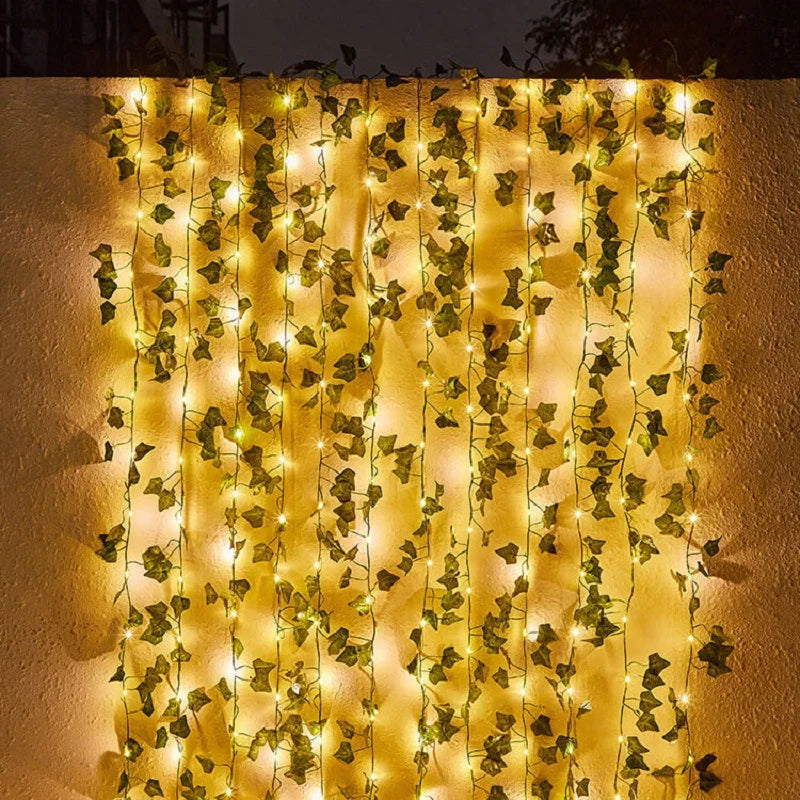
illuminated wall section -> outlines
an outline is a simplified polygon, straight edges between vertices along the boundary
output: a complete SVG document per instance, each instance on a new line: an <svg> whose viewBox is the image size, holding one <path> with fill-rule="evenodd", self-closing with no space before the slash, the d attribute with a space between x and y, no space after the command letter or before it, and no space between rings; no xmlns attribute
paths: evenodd
<svg viewBox="0 0 800 800"><path fill-rule="evenodd" d="M93 253L107 343L128 342L129 377L108 393L107 490L119 496L119 512L100 537L98 552L119 581L113 616L119 635L115 723L119 741L117 797L250 798L687 798L714 787L713 744L692 738L692 685L725 674L732 645L702 604L705 564L719 548L703 527L704 449L721 429L714 394L720 371L702 358L709 302L723 292L725 256L704 229L703 180L714 181L714 103L704 99L703 84L488 80L467 72L453 79L342 83L332 74L293 80L130 81L128 96L104 95L103 133L130 219L128 240L100 244Z"/></svg>

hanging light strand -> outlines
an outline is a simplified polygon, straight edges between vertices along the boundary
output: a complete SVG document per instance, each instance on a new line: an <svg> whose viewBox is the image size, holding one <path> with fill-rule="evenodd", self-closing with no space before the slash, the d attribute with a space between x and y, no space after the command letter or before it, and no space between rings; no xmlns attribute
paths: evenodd
<svg viewBox="0 0 800 800"><path fill-rule="evenodd" d="M236 792L236 771L238 755L238 720L240 712L240 704L238 651L241 646L237 635L240 605L237 601L240 582L245 581L237 574L237 560L240 544L237 540L238 500L240 493L241 444L243 437L240 412L243 390L241 335L241 319L243 312L240 277L241 240L240 216L242 209L243 138L237 135L236 156L236 222L234 228L235 244L232 287L235 301L235 312L233 327L236 341L235 394L233 438L235 464L233 470L231 507L234 524L229 528L230 534L229 546L231 555L231 587L233 591L228 609L231 652L231 667L233 675L232 700L232 716L230 726L230 761L227 780L227 791ZM242 120L243 82L239 81L235 122L236 130L240 132Z"/></svg>
<svg viewBox="0 0 800 800"><path fill-rule="evenodd" d="M694 387L694 377L698 371L692 364L691 346L694 330L699 331L698 308L695 301L695 291L698 280L695 274L695 238L700 229L700 220L696 220L689 186L693 166L698 166L699 179L703 176L702 167L693 154L688 144L689 123L688 110L688 85L684 82L681 86L683 101L679 103L683 124L680 142L682 150L689 160L684 172L683 185L687 247L685 253L688 270L686 340L680 356L680 375L687 426L687 442L685 450L686 483L689 489L688 522L686 534L685 561L686 574L689 585L687 655L687 662L682 699L684 721L686 732L687 767L689 772L689 783L686 796L687 800L693 796L694 761L688 699L690 695L690 680L695 652L695 633L698 627L695 617L696 608L699 604L697 572L691 561L703 555L693 546L695 527L697 518L698 472L693 459L696 421L691 399Z"/></svg>
<svg viewBox="0 0 800 800"><path fill-rule="evenodd" d="M431 555L431 522L424 510L427 493L426 482L426 450L430 379L433 375L431 364L433 349L431 312L426 303L423 307L425 315L424 337L425 353L424 365L426 378L423 383L419 459L419 494L424 530L424 557L426 561L426 569L420 623L415 633L417 647L415 676L420 688L420 713L417 728L418 743L416 797L422 797L425 775L427 771L427 755L425 729L429 700L424 677L424 655L423 650L424 628L427 624L430 577L430 568L427 564ZM421 203L417 208L418 232L418 254L420 274L420 292L423 296L428 290L429 278L427 258L424 253L424 229ZM421 101L422 81L418 78L416 83L417 141L423 145L422 122L422 105ZM422 199L422 179L424 172L423 165L427 158L422 156L422 148L417 149L417 180L418 198Z"/></svg>
<svg viewBox="0 0 800 800"><path fill-rule="evenodd" d="M632 336L634 313L636 257L635 251L641 216L639 209L640 186L639 165L640 156L638 138L638 103L639 83L631 80L633 87L632 97L630 101L632 118L632 135L631 144L633 153L634 173L633 199L635 211L635 221L628 254L628 270L627 305L625 313L625 345L624 352L626 373L631 392L633 408L619 467L618 485L628 539L629 565L629 589L624 601L621 621L624 676L630 676L632 662L629 657L629 633L628 629L631 607L635 592L636 569L639 561L633 535L635 530L633 512L634 507L626 496L626 467L630 464L633 433L646 408L641 401L634 382L633 366L634 346ZM623 680L619 714L618 743L613 787L615 794L619 794L620 782L625 780L620 773L622 768L626 725L626 712L630 686L630 680Z"/></svg>
<svg viewBox="0 0 800 800"><path fill-rule="evenodd" d="M318 749L319 769L319 800L325 797L323 757L324 707L321 648L324 640L321 628L329 629L323 618L323 574L322 567L324 551L323 542L325 532L323 518L325 507L323 486L326 463L325 429L326 407L328 328L325 322L326 314L325 284L326 266L323 257L329 208L328 203L328 177L324 143L324 107L321 105L319 120L320 145L318 149L319 182L322 188L321 228L323 232L319 242L319 258L320 274L318 283L319 313L320 323L319 327L320 345L318 360L321 378L317 384L318 394L318 444L316 525L318 545L315 567L317 585L315 639L316 664ZM325 97L329 94L325 89Z"/></svg>
<svg viewBox="0 0 800 800"><path fill-rule="evenodd" d="M369 123L365 127L365 168L367 179L367 226L362 252L362 264L364 271L365 301L367 324L367 339L361 359L369 380L369 397L365 406L364 421L367 432L368 469L369 481L364 508L365 542L365 581L370 623L368 675L369 679L368 706L365 710L370 767L366 783L368 799L377 797L378 789L375 768L375 744L374 727L376 715L375 644L377 631L375 609L375 599L372 570L372 525L371 521L372 489L378 474L375 449L375 433L377 425L378 396L380 392L374 367L376 327L371 310L371 300L375 279L372 272L371 255L371 245L376 224L370 164L370 148ZM368 78L364 83L365 89L365 122L370 123L374 113L371 108L371 84Z"/></svg>
<svg viewBox="0 0 800 800"><path fill-rule="evenodd" d="M183 379L181 387L181 414L178 464L176 469L178 476L178 493L177 514L178 536L177 541L178 595L181 604L186 598L186 589L183 556L183 542L186 537L186 526L187 522L186 501L187 496L184 458L186 453L188 415L186 399L188 395L190 378L189 359L192 324L191 308L190 229L194 198L195 164L194 154L193 127L194 104L190 101L187 119L186 131L188 135L189 194L185 235L185 261L180 271L185 271L185 280L178 280L178 285L185 285L186 297L185 332L182 360ZM176 659L175 701L179 717L182 707L182 667L186 653L183 642L183 609L176 613ZM176 760L176 785L183 767L183 747L176 737L179 756ZM189 97L194 98L194 78L189 83Z"/></svg>
<svg viewBox="0 0 800 800"><path fill-rule="evenodd" d="M581 473L578 444L582 406L580 399L582 385L581 380L583 372L588 370L588 342L592 326L589 313L589 282L587 278L589 229L588 217L589 201L588 180L583 180L582 185L580 207L580 241L586 258L578 280L580 290L583 324L581 355L576 373L572 396L572 405L570 421L575 499L575 523L578 549L579 569L576 583L577 609L581 609L585 585L583 564L586 554L582 522L582 492L585 479ZM576 760L576 737L577 709L574 694L574 680L580 629L576 624L571 631L568 663L573 673L568 679L566 689L568 718L566 735L569 742L566 748L568 765L567 780L571 782ZM592 110L589 100L588 83L585 78L581 84L583 91L583 120L585 160L589 161L591 153L591 126Z"/></svg>
<svg viewBox="0 0 800 800"><path fill-rule="evenodd" d="M283 535L287 522L286 505L286 465L285 428L287 399L286 395L289 382L288 368L290 313L289 293L292 261L292 245L288 164L292 129L292 108L290 84L287 80L283 94L284 117L282 150L283 154L284 244L287 262L282 281L283 316L282 323L284 350L281 372L279 407L279 469L280 481L277 500L278 514L274 569L276 587L275 610L276 639L275 718L275 728L279 728L283 719L281 694L282 650L281 642L284 636L283 605L281 600L282 580L279 569L284 548ZM276 798L281 787L279 756L282 749L275 747L272 783L272 794Z"/></svg>
<svg viewBox="0 0 800 800"><path fill-rule="evenodd" d="M472 749L470 717L473 679L476 655L482 645L481 626L472 622L472 606L473 602L470 570L471 540L476 527L483 533L486 527L476 517L476 500L475 457L480 451L477 443L476 424L474 407L475 393L475 382L479 376L474 343L480 341L480 335L473 336L476 292L475 248L477 223L476 214L477 195L476 186L479 151L479 126L481 115L480 80L476 79L471 82L473 88L474 114L474 128L472 140L472 173L470 183L471 195L469 217L469 231L466 237L469 244L467 338L467 415L469 435L468 444L468 465L467 500L468 515L465 551L465 573L467 588L467 696L464 704L465 712L465 736L466 758L471 780L471 794L474 799L482 789L471 760L480 755L480 749Z"/></svg>
<svg viewBox="0 0 800 800"><path fill-rule="evenodd" d="M134 354L131 377L131 390L129 396L129 416L127 425L129 436L129 455L123 500L125 509L125 532L123 552L124 580L121 591L125 595L128 615L125 630L119 646L119 670L122 687L122 700L125 717L125 741L123 745L123 771L119 784L126 799L130 796L131 780L130 770L133 742L131 719L132 712L128 703L126 661L129 641L132 637L134 609L130 586L130 546L134 534L133 523L133 502L131 488L131 472L135 467L136 456L134 443L136 395L139 387L139 364L141 356L141 342L139 312L136 299L134 262L140 238L143 201L143 193L140 156L135 160L137 201L137 211L133 241L127 266L130 273L130 298L134 327ZM138 121L137 145L139 154L143 150L145 138L144 120L145 112L141 103L137 103ZM141 77L138 81L139 96L143 97L145 88Z"/></svg>
<svg viewBox="0 0 800 800"><path fill-rule="evenodd" d="M523 614L523 662L521 716L524 741L524 799L528 798L533 776L531 767L528 717L532 711L527 700L529 673L527 643L530 614L530 590L531 540L533 532L532 512L534 487L532 483L530 407L531 363L533 358L531 305L533 301L533 282L532 267L533 238L531 228L533 204L532 113L530 78L525 78L526 136L526 205L525 209L526 267L524 276L526 290L523 334L525 338L525 384L523 393L525 478L525 510L526 528L525 551L521 576L525 583Z"/></svg>

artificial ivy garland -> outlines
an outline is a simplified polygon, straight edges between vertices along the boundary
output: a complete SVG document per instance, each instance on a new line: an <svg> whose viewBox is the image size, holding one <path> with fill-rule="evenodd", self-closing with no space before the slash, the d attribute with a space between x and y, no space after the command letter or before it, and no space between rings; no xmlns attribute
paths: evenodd
<svg viewBox="0 0 800 800"><path fill-rule="evenodd" d="M106 461L126 461L120 519L101 535L98 556L121 567L124 607L116 673L124 711L117 796L280 798L294 783L322 797L437 796L431 768L439 752L464 763L474 799L589 797L597 781L582 764L581 720L593 707L577 690L596 650L620 639L618 750L611 789L615 798L643 798L642 775L677 781L683 798L719 784L712 753L697 757L690 738L689 679L693 669L720 677L733 648L722 628L700 620L700 586L720 539L700 540L697 453L722 430L711 386L722 377L714 364L696 362L697 342L730 256L705 245L698 189L714 157L713 102L698 97L701 82L639 84L623 64L617 81L482 80L474 70L458 70L456 80L385 77L347 83L328 65L313 65L300 76L227 80L220 69L176 87L140 79L129 98L103 94L108 152L124 188L134 184L137 202L129 251L102 244L95 250L102 322L134 326L131 386L109 393ZM539 183L539 162L559 157L572 177L579 218L573 252L575 298L581 307L581 347L569 400L543 394L546 372L535 337L555 298L547 278L552 247L559 244L559 191ZM684 327L663 332L673 360L650 374L634 343L640 324L636 252L644 237L683 242L687 301ZM688 608L684 675L656 650L642 662L631 655L630 618L648 566L672 538L684 548L683 569L671 572ZM524 140L526 169L493 172L492 201L498 209L524 207L526 263L478 268L483 125ZM387 625L419 690L415 721L414 786L400 786L381 756L376 729L383 697L375 642ZM190 474L210 474L224 500L224 570L198 574L186 567L186 549L203 532L191 522L212 500L191 490ZM399 438L388 415L393 390L408 381L382 343L393 329L416 336L419 406L413 439ZM213 685L186 687L185 665L204 648L203 630L192 629L192 596L219 610L228 663ZM151 400L180 385L177 460L139 437L142 383ZM329 175L347 157L360 165L366 225L348 233L330 214L337 190ZM537 572L574 553L571 619L545 618L537 603ZM419 587L419 622L403 631L380 616L388 594L406 582ZM660 497L645 474L666 445L685 432L680 474ZM220 145L237 177L199 179L199 140L217 142L233 128L235 139ZM613 519L624 525L627 583L616 596L604 587L604 575L618 565L605 546ZM360 701L356 708L340 708L324 682L330 664L352 670ZM640 152L659 142L677 143L684 158L661 175L643 175ZM461 434L462 492L442 478L432 451ZM418 503L417 525L409 531L379 529L375 517L388 502ZM313 426L317 452L312 456L288 451L287 425ZM604 183L606 169L626 158L633 163L628 199ZM486 597L480 566L499 559L505 567L501 594ZM509 521L509 485L525 487L525 524L520 532ZM654 735L676 746L671 763L653 764L648 743ZM313 144L317 174L297 179L297 150ZM550 478L565 467L571 472L572 493L556 502ZM205 389L217 367L229 377L227 396L214 399ZM393 562L381 564L374 551L376 535L395 539ZM312 565L295 563L292 551L311 536L317 552ZM165 522L152 530L132 513L148 501ZM215 707L223 709L226 748L208 734ZM666 402L678 393L686 418L670 430ZM395 91L416 110L410 118L387 113ZM481 284L488 268L503 274L501 291ZM416 197L404 197L401 178L415 169ZM280 298L281 319L265 315L266 298ZM300 477L293 471L300 457L315 467ZM173 767L165 768L154 751L171 750ZM295 503L310 507L308 528Z"/></svg>

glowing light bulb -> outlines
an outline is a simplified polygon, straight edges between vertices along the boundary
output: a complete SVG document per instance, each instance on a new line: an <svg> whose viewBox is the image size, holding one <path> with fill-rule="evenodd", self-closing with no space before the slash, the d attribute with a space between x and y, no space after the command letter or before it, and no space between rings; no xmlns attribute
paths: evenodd
<svg viewBox="0 0 800 800"><path fill-rule="evenodd" d="M574 513L574 515L576 519L580 519L582 515L582 511L580 509L576 509Z"/></svg>
<svg viewBox="0 0 800 800"><path fill-rule="evenodd" d="M313 566L315 571L319 571L321 567L321 564L319 560L315 560L313 564Z"/></svg>
<svg viewBox="0 0 800 800"><path fill-rule="evenodd" d="M417 143L417 147L418 151L422 151L424 148L423 141L422 143L421 141Z"/></svg>
<svg viewBox="0 0 800 800"><path fill-rule="evenodd" d="M278 523L282 525L286 523L287 522L287 518L285 514L281 513L278 517Z"/></svg>
<svg viewBox="0 0 800 800"><path fill-rule="evenodd" d="M317 442L317 447L320 451L321 450L324 448L324 442L321 440Z"/></svg>
<svg viewBox="0 0 800 800"><path fill-rule="evenodd" d="M636 381L634 380L630 380L629 383L632 389L636 387Z"/></svg>
<svg viewBox="0 0 800 800"><path fill-rule="evenodd" d="M195 98L192 96L191 95L188 99L188 104L191 106L193 106L195 102Z"/></svg>
<svg viewBox="0 0 800 800"><path fill-rule="evenodd" d="M630 683L631 679L631 676L626 674L624 679L626 684Z"/></svg>
<svg viewBox="0 0 800 800"><path fill-rule="evenodd" d="M637 89L637 82L632 79L625 81L624 89L627 96L635 96Z"/></svg>
<svg viewBox="0 0 800 800"><path fill-rule="evenodd" d="M240 196L240 192L238 187L232 185L227 188L226 192L226 196L229 200L234 202L238 200Z"/></svg>
<svg viewBox="0 0 800 800"><path fill-rule="evenodd" d="M532 148L529 146L527 146L526 149L526 154L530 155L532 151Z"/></svg>
<svg viewBox="0 0 800 800"><path fill-rule="evenodd" d="M142 210L137 210L136 215L137 219L141 220L142 219L144 215Z"/></svg>
<svg viewBox="0 0 800 800"><path fill-rule="evenodd" d="M285 162L287 168L292 169L296 168L299 163L299 158L295 153L290 153L286 155Z"/></svg>
<svg viewBox="0 0 800 800"><path fill-rule="evenodd" d="M134 102L139 103L143 100L143 94L140 90L136 90L132 92L131 97Z"/></svg>
<svg viewBox="0 0 800 800"><path fill-rule="evenodd" d="M432 559L428 558L426 562L427 566L429 567L433 565L433 563Z"/></svg>
<svg viewBox="0 0 800 800"><path fill-rule="evenodd" d="M422 208L422 202L419 200L418 199L415 203L415 208L418 209L418 210Z"/></svg>
<svg viewBox="0 0 800 800"><path fill-rule="evenodd" d="M473 346L470 344L469 343L466 347L466 351L469 353L473 352Z"/></svg>
<svg viewBox="0 0 800 800"><path fill-rule="evenodd" d="M427 620L425 619L421 619L419 625L420 623L420 627L425 627L427 624Z"/></svg>
<svg viewBox="0 0 800 800"><path fill-rule="evenodd" d="M195 165L196 163L196 159L194 156L190 156L188 160L191 165Z"/></svg>
<svg viewBox="0 0 800 800"><path fill-rule="evenodd" d="M320 258L317 263L317 265L319 269L323 269L325 267L325 263L324 259Z"/></svg>
<svg viewBox="0 0 800 800"><path fill-rule="evenodd" d="M580 631L577 627L573 627L571 631L571 637L576 638L580 635Z"/></svg>
<svg viewBox="0 0 800 800"><path fill-rule="evenodd" d="M235 136L237 140L241 141L243 138L243 133L241 129L237 129L235 133Z"/></svg>
<svg viewBox="0 0 800 800"><path fill-rule="evenodd" d="M430 383L428 379L425 379L423 382L423 387L427 389L430 385Z"/></svg>
<svg viewBox="0 0 800 800"><path fill-rule="evenodd" d="M370 188L372 185L372 179L371 177L367 177L364 182L367 188Z"/></svg>
<svg viewBox="0 0 800 800"><path fill-rule="evenodd" d="M691 634L689 634L687 638L687 640L690 644L694 642L694 636Z"/></svg>
<svg viewBox="0 0 800 800"><path fill-rule="evenodd" d="M230 613L230 616L235 619L239 616L238 615L237 609L233 608Z"/></svg>
<svg viewBox="0 0 800 800"><path fill-rule="evenodd" d="M684 217L687 219L691 218L692 214L692 210L687 208L684 212Z"/></svg>
<svg viewBox="0 0 800 800"><path fill-rule="evenodd" d="M475 283L474 282L469 284L469 289L470 293L474 293L476 291L477 287Z"/></svg>
<svg viewBox="0 0 800 800"><path fill-rule="evenodd" d="M689 517L689 521L693 524L697 522L698 520L698 515L695 513L691 513Z"/></svg>
<svg viewBox="0 0 800 800"><path fill-rule="evenodd" d="M684 705L688 705L689 703L689 694L685 693L681 695L681 701Z"/></svg>
<svg viewBox="0 0 800 800"><path fill-rule="evenodd" d="M426 319L425 324L426 328L430 329L433 325L432 320L428 319Z"/></svg>
<svg viewBox="0 0 800 800"><path fill-rule="evenodd" d="M133 637L133 633L130 629L126 629L124 633L124 637L127 639L131 639Z"/></svg>
<svg viewBox="0 0 800 800"><path fill-rule="evenodd" d="M291 98L289 94L284 94L283 99L283 103L285 107L289 106L291 102Z"/></svg>
<svg viewBox="0 0 800 800"><path fill-rule="evenodd" d="M242 429L241 428L237 428L234 434L236 439L240 441L241 441L244 435L244 433Z"/></svg>
<svg viewBox="0 0 800 800"><path fill-rule="evenodd" d="M472 405L467 405L466 410L467 414L472 414L474 409Z"/></svg>
<svg viewBox="0 0 800 800"><path fill-rule="evenodd" d="M683 91L677 91L674 98L676 107L679 111L685 112L688 106L688 95Z"/></svg>

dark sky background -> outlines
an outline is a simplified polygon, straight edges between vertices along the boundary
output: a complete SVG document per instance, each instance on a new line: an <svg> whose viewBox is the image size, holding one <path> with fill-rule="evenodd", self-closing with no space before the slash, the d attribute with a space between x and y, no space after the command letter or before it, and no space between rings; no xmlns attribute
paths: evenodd
<svg viewBox="0 0 800 800"><path fill-rule="evenodd" d="M365 2L349 0L285 0L231 0L231 40L237 59L245 64L245 71L276 71L304 59L327 61L339 58L340 72L344 66L338 44L342 42L355 47L359 56L356 65L359 73L373 74L383 64L396 73L409 74L418 66L425 75L433 72L436 60L445 64L448 57L466 66L474 66L486 75L504 75L509 73L499 62L501 48L504 44L523 61L524 39L529 20L549 10L550 0L493 0L372 0Z"/></svg>

